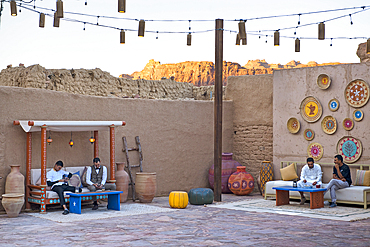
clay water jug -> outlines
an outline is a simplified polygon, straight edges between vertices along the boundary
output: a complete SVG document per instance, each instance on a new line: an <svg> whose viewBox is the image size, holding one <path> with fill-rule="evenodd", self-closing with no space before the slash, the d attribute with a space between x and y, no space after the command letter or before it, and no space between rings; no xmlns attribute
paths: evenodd
<svg viewBox="0 0 370 247"><path fill-rule="evenodd" d="M231 192L228 187L228 180L231 174L237 171L237 166L238 166L242 165L240 163L232 159L233 153L222 153L222 164L221 185L221 189L222 193L231 193ZM208 179L209 177L209 183L211 188L214 189L214 165L212 165L212 166L209 170L209 174Z"/></svg>
<svg viewBox="0 0 370 247"><path fill-rule="evenodd" d="M120 202L123 203L127 201L128 193L129 181L130 181L128 173L124 170L125 166L125 163L121 162L123 163L116 163L117 165L117 170L115 175L116 181L116 190L119 191L123 191L122 195L121 193L120 196Z"/></svg>
<svg viewBox="0 0 370 247"><path fill-rule="evenodd" d="M156 192L156 186L157 188L156 181L156 173L141 172L136 174L135 189L140 202L143 203L147 203L152 202Z"/></svg>
<svg viewBox="0 0 370 247"><path fill-rule="evenodd" d="M8 194L14 193L19 194L25 194L24 176L19 172L20 168L20 165L11 165L11 171L8 175L6 179L5 188L5 193Z"/></svg>
<svg viewBox="0 0 370 247"><path fill-rule="evenodd" d="M24 203L24 194L10 193L8 194L3 194L2 197L2 204L9 218L17 217L18 216Z"/></svg>
<svg viewBox="0 0 370 247"><path fill-rule="evenodd" d="M232 174L229 178L228 185L229 188L234 194L239 195L246 195L252 192L254 188L254 179L251 174L248 173L245 166L237 166L237 171Z"/></svg>

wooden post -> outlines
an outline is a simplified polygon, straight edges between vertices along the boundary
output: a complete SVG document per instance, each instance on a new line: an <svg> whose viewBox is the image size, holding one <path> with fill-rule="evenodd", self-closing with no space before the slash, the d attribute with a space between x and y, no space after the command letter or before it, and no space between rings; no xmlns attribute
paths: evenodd
<svg viewBox="0 0 370 247"><path fill-rule="evenodd" d="M116 182L115 179L115 127L116 126L112 125L110 127L110 182L114 183Z"/></svg>
<svg viewBox="0 0 370 247"><path fill-rule="evenodd" d="M215 93L214 106L214 200L218 202L222 200L221 195L222 191L221 190L222 156L222 100L223 94L222 96L223 74L222 76L223 68L223 19L216 19L215 44L215 82L214 89Z"/></svg>
<svg viewBox="0 0 370 247"><path fill-rule="evenodd" d="M31 205L28 200L28 198L30 195L30 189L27 185L31 184L31 177L32 159L32 132L27 132L27 140L26 147L27 145L26 156L26 210L30 210L31 209Z"/></svg>
<svg viewBox="0 0 370 247"><path fill-rule="evenodd" d="M94 158L99 157L99 152L98 137L98 131L94 131L94 140L95 138L94 147Z"/></svg>
<svg viewBox="0 0 370 247"><path fill-rule="evenodd" d="M46 130L47 126L46 125L42 125L44 126L41 126L41 192L42 192L40 200L41 200L41 206L40 204L41 210L40 208L40 213L46 213L46 162L46 147L47 143Z"/></svg>

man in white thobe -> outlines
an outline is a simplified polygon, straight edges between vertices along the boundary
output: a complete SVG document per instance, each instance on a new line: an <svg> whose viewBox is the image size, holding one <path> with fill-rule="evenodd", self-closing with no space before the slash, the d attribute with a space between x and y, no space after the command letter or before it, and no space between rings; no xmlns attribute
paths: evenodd
<svg viewBox="0 0 370 247"><path fill-rule="evenodd" d="M300 181L297 182L298 187L303 187L316 186L318 183L321 187L322 181L322 173L321 166L317 164L314 163L314 159L310 157L311 158L307 158L307 164L302 168L301 173ZM304 196L303 192L299 192L301 196L301 200L300 205L302 205L305 203L306 199Z"/></svg>

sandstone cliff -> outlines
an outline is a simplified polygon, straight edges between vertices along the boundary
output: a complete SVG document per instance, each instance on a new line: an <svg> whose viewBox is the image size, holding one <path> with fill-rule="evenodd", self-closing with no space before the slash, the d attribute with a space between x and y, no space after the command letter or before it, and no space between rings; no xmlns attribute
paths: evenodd
<svg viewBox="0 0 370 247"><path fill-rule="evenodd" d="M167 78L170 78L176 81L186 82L191 83L196 86L203 86L214 85L214 63L207 61L196 62L192 61L170 64L162 64L159 62L152 59L146 65L142 71L134 73L130 75L122 74L120 78L144 79L147 80L159 80ZM231 62L224 62L223 67L223 84L226 85L228 76L251 75L268 74L272 74L274 70L283 69L287 69L320 66L341 64L339 63L332 63L318 64L315 62L310 62L307 64L302 64L298 61L291 61L285 65L277 64L269 64L264 60L256 60L249 60L247 64L243 66L237 63Z"/></svg>

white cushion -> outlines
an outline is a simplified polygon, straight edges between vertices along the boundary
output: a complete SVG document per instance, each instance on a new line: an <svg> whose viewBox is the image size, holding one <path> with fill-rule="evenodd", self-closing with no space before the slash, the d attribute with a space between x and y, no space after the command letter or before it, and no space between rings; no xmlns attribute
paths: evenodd
<svg viewBox="0 0 370 247"><path fill-rule="evenodd" d="M46 199L57 198L59 198L57 193L53 191L46 191ZM82 192L90 192L88 191L90 190L85 187L83 187L82 190ZM67 198L70 196L65 194L67 193L72 193L69 191L65 191L64 193L64 197ZM32 197L41 198L39 197L41 196L35 195ZM36 192L41 192L41 190L32 190Z"/></svg>
<svg viewBox="0 0 370 247"><path fill-rule="evenodd" d="M34 185L35 185L37 181L41 176L41 169L31 169L31 184ZM53 168L46 168L46 173L52 169Z"/></svg>
<svg viewBox="0 0 370 247"><path fill-rule="evenodd" d="M73 174L79 171L80 172L80 176L82 176L82 173L85 167L86 166L81 166L83 167L65 167L65 171L69 172Z"/></svg>

